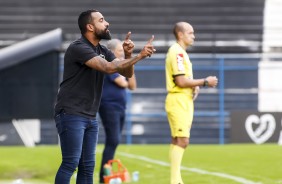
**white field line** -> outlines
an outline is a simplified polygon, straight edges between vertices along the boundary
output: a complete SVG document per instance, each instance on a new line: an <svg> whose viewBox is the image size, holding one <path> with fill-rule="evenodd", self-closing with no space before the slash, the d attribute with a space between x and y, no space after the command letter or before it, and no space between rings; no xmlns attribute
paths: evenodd
<svg viewBox="0 0 282 184"><path fill-rule="evenodd" d="M182 166L181 169L187 171L193 172L198 174L202 174L211 175L228 179L233 180L239 183L244 184L262 184L261 182L257 182L249 180L239 177L223 173L217 172L212 172L200 169L194 168L190 168ZM130 154L122 152L117 152L117 154L130 158L137 159L151 163L163 166L170 167L170 165L169 163L153 159L146 157L143 156Z"/></svg>

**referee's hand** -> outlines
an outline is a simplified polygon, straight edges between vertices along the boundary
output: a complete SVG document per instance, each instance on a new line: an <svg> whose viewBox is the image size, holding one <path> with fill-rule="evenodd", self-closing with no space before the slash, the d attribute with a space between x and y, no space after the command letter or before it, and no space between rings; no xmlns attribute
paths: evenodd
<svg viewBox="0 0 282 184"><path fill-rule="evenodd" d="M218 83L218 80L216 76L209 76L205 79L208 81L208 86L211 87L216 87Z"/></svg>

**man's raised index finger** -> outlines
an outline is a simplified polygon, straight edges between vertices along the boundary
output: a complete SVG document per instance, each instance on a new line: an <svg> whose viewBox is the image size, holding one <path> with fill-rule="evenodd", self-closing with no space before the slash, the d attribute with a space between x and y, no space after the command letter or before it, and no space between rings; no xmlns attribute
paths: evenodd
<svg viewBox="0 0 282 184"><path fill-rule="evenodd" d="M151 35L153 36L149 39L148 44L152 44L152 43L154 39L154 35Z"/></svg>
<svg viewBox="0 0 282 184"><path fill-rule="evenodd" d="M131 32L129 31L126 36L125 39L125 40L129 40L131 35Z"/></svg>

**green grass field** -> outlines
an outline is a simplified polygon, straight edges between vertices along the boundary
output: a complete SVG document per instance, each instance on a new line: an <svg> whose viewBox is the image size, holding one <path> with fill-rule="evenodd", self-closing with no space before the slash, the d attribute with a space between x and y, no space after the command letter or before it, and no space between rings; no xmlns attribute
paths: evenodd
<svg viewBox="0 0 282 184"><path fill-rule="evenodd" d="M227 145L190 145L185 153L182 166L182 176L185 184L236 184L240 183L251 184L282 184L282 147L274 144L257 145L243 144L231 144ZM12 184L12 181L21 177L25 184L53 184L54 176L61 160L60 155L60 148L57 146L39 146L34 148L14 147L0 147L0 184ZM140 175L140 180L135 184L169 184L168 145L120 145L116 154L116 158L120 159L130 172L139 171ZM97 161L97 166L95 170L95 183L97 183L98 167L100 164L101 153L103 146L99 145L96 159ZM73 177L71 184L76 183Z"/></svg>

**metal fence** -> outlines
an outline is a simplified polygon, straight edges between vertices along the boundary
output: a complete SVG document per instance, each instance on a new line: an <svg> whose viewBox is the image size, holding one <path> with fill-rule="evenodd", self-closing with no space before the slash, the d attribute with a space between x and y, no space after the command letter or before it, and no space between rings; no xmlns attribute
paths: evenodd
<svg viewBox="0 0 282 184"><path fill-rule="evenodd" d="M261 54L221 55L210 55L206 54L200 55L190 55L193 66L194 74L199 76L216 75L219 79L218 87L214 89L201 89L202 93L199 97L199 102L195 101L195 111L193 124L191 137L193 140L193 131L198 132L199 135L194 136L195 143L213 143L224 144L229 142L230 122L230 111L242 109L257 110L258 98L258 64L263 58ZM129 144L134 143L142 143L142 141L134 140L133 126L136 122L138 118L144 119L149 122L154 118L161 118L167 122L164 108L158 106L159 110L152 112L140 109L136 111L133 106L137 103L135 99L138 95L143 94L140 101L145 101L153 95L162 96L162 104L164 107L164 99L166 94L164 82L165 62L165 55L159 55L149 59L143 63L137 64L135 68L137 79L142 78L140 88L133 92L128 91L127 96L128 103L127 106L127 120L124 133L125 139L125 143ZM163 87L155 88L151 85L146 86L146 82L151 78L159 78L163 82L160 82ZM282 61L282 56L271 55L266 57L273 61ZM200 124L211 131L216 131L212 134L206 133L201 128ZM167 130L165 135L161 135L164 141L168 141L170 136ZM207 99L213 96L213 100L209 102L211 107L207 108ZM169 127L163 123L159 123L159 128L164 125L167 129ZM152 107L157 103L150 99ZM203 140L197 141L197 137L204 138ZM152 123L145 125L150 127ZM150 141L146 141L143 143L150 143Z"/></svg>

